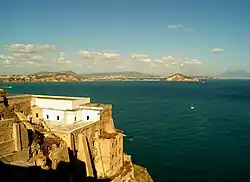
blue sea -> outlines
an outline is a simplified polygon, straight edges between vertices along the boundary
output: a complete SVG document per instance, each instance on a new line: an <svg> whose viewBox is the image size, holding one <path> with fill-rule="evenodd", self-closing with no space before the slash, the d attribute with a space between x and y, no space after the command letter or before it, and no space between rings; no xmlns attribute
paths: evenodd
<svg viewBox="0 0 250 182"><path fill-rule="evenodd" d="M132 155L133 161L138 164L146 167L156 182L250 182L250 81L246 80L209 80L204 83L178 83L156 82L100 82L78 83L11 83L12 89L5 89L10 93L26 93L92 97L92 102L105 103L109 103L113 104L113 115L116 127L124 130L127 136L124 138L125 152ZM0 84L0 86L6 87L10 84Z"/></svg>

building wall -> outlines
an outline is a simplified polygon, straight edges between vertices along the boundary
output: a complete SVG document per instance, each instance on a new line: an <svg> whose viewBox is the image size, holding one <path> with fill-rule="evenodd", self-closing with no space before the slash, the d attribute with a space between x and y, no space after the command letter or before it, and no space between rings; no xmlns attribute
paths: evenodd
<svg viewBox="0 0 250 182"><path fill-rule="evenodd" d="M91 121L96 122L94 121L99 121L100 119L100 111L96 110L82 110L82 120L85 121L89 121L87 122Z"/></svg>
<svg viewBox="0 0 250 182"><path fill-rule="evenodd" d="M50 122L50 121L57 122L64 122L65 120L65 115L64 111L49 109L42 109L42 116L44 120Z"/></svg>
<svg viewBox="0 0 250 182"><path fill-rule="evenodd" d="M44 108L51 108L59 110L72 110L73 108L72 101L70 100L60 100L54 99L38 98L34 98L34 100L33 104L37 106L37 107Z"/></svg>
<svg viewBox="0 0 250 182"><path fill-rule="evenodd" d="M78 111L65 111L65 122L68 124L73 124L75 122L82 121L82 111L80 110Z"/></svg>
<svg viewBox="0 0 250 182"><path fill-rule="evenodd" d="M32 108L32 122L34 123L38 123L39 121L39 119L43 119L43 113L41 108Z"/></svg>
<svg viewBox="0 0 250 182"><path fill-rule="evenodd" d="M90 98L83 98L77 99L76 97L75 101L73 98L72 100L70 99L64 98L66 99L60 98L38 98L34 97L32 101L32 105L36 105L37 107L46 108L51 108L61 110L69 110L76 109L80 107L80 105L84 105L85 104L90 103Z"/></svg>
<svg viewBox="0 0 250 182"><path fill-rule="evenodd" d="M90 98L80 98L82 99L74 100L73 103L73 109L76 109L80 107L80 105L84 105L85 104L90 103Z"/></svg>

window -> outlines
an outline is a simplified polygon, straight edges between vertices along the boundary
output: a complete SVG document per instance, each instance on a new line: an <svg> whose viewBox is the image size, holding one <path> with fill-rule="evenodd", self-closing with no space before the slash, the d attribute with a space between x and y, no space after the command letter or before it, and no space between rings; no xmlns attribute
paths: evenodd
<svg viewBox="0 0 250 182"><path fill-rule="evenodd" d="M36 118L40 117L39 116L38 112L37 114L36 112Z"/></svg>
<svg viewBox="0 0 250 182"><path fill-rule="evenodd" d="M87 116L87 120L89 120L89 116Z"/></svg>
<svg viewBox="0 0 250 182"><path fill-rule="evenodd" d="M0 120L3 120L4 119L4 115L0 114Z"/></svg>
<svg viewBox="0 0 250 182"><path fill-rule="evenodd" d="M76 117L75 116L74 121L76 121Z"/></svg>
<svg viewBox="0 0 250 182"><path fill-rule="evenodd" d="M57 120L59 120L59 116L57 116Z"/></svg>
<svg viewBox="0 0 250 182"><path fill-rule="evenodd" d="M46 118L49 119L49 115L46 115Z"/></svg>

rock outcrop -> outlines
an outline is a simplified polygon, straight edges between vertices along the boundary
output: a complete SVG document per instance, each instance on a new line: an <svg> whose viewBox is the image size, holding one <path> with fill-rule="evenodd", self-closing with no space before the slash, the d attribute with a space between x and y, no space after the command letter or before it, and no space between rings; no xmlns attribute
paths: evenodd
<svg viewBox="0 0 250 182"><path fill-rule="evenodd" d="M138 165L133 164L135 165L133 165L134 170L134 174L136 182L153 182L152 178L151 177L146 168L142 167Z"/></svg>
<svg viewBox="0 0 250 182"><path fill-rule="evenodd" d="M177 74L172 75L161 80L165 81L178 82L199 82L200 80L198 78L194 77L190 77L180 74L177 73Z"/></svg>

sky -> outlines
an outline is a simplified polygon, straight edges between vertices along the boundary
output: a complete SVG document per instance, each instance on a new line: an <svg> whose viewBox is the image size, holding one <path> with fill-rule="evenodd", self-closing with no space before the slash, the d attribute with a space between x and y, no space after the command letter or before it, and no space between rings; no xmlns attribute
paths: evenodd
<svg viewBox="0 0 250 182"><path fill-rule="evenodd" d="M250 1L246 0L126 0L31 0L1 0L0 11L0 74L24 74L45 71L73 71L77 73L113 72L132 71L155 74L166 75L178 72L189 75L216 75L228 69L243 69L250 72L250 23L249 19L250 15Z"/></svg>

